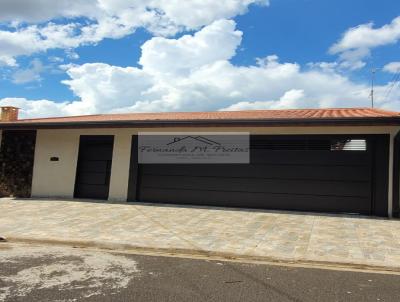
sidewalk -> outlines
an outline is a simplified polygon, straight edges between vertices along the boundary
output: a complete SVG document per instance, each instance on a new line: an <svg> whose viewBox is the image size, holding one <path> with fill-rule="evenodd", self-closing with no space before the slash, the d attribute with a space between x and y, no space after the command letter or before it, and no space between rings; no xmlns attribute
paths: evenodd
<svg viewBox="0 0 400 302"><path fill-rule="evenodd" d="M400 221L339 215L324 215L255 210L216 208L207 208L159 205L152 204L112 203L89 201L14 199L2 198L0 202L0 235L6 237L11 241L58 242L119 249L136 249L148 251L227 257L271 261L282 261L347 265L359 267L377 267L400 271Z"/></svg>

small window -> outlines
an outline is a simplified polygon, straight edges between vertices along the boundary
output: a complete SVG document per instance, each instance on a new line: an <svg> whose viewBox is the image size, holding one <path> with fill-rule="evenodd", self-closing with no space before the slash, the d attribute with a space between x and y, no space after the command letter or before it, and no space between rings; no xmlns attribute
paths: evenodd
<svg viewBox="0 0 400 302"><path fill-rule="evenodd" d="M331 151L366 151L367 149L366 139L342 139L340 140L333 140L331 143Z"/></svg>

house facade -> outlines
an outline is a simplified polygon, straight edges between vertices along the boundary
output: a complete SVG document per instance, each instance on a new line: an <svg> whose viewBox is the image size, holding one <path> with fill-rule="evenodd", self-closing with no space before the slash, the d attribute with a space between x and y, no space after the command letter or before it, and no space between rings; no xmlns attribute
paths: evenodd
<svg viewBox="0 0 400 302"><path fill-rule="evenodd" d="M16 108L4 107L0 125L1 137L0 160L0 196L76 198L90 198L132 202L136 201L268 209L347 213L378 216L397 216L399 212L399 147L400 113L366 108L332 109L268 110L225 112L206 112L98 115L71 117L32 119L18 119ZM206 163L202 164L156 163L140 163L138 144L140 136L149 132L188 135L202 133L247 133L249 137L249 163Z"/></svg>

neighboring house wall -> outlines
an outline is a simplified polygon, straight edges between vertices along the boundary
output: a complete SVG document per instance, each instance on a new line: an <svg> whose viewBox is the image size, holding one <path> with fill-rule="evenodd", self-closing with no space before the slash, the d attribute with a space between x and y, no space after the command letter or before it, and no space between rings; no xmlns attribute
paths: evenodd
<svg viewBox="0 0 400 302"><path fill-rule="evenodd" d="M210 132L250 132L250 134L288 135L295 134L390 134L389 181L389 214L392 210L393 140L400 128L393 126L362 127L358 126L349 127L337 126L327 127L219 127L209 128L205 127L183 128L163 128L135 129L127 128L105 129L71 129L49 130L38 130L32 189L32 196L36 197L45 196L64 197L73 198L74 187L80 135L115 135L109 196L109 200L123 201L127 199L128 187L131 137L139 132ZM49 161L52 156L59 157L59 162Z"/></svg>
<svg viewBox="0 0 400 302"><path fill-rule="evenodd" d="M31 189L35 146L36 131L5 131L1 133L2 137L0 147L0 196L30 197L31 193Z"/></svg>

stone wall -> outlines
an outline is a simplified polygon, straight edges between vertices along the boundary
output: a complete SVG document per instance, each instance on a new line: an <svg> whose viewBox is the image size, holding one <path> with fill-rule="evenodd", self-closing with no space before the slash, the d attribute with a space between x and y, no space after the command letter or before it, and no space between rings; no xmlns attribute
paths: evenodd
<svg viewBox="0 0 400 302"><path fill-rule="evenodd" d="M0 151L0 197L10 196L19 197L30 197L31 193L31 189L33 169L36 135L36 131L3 131L2 135Z"/></svg>

